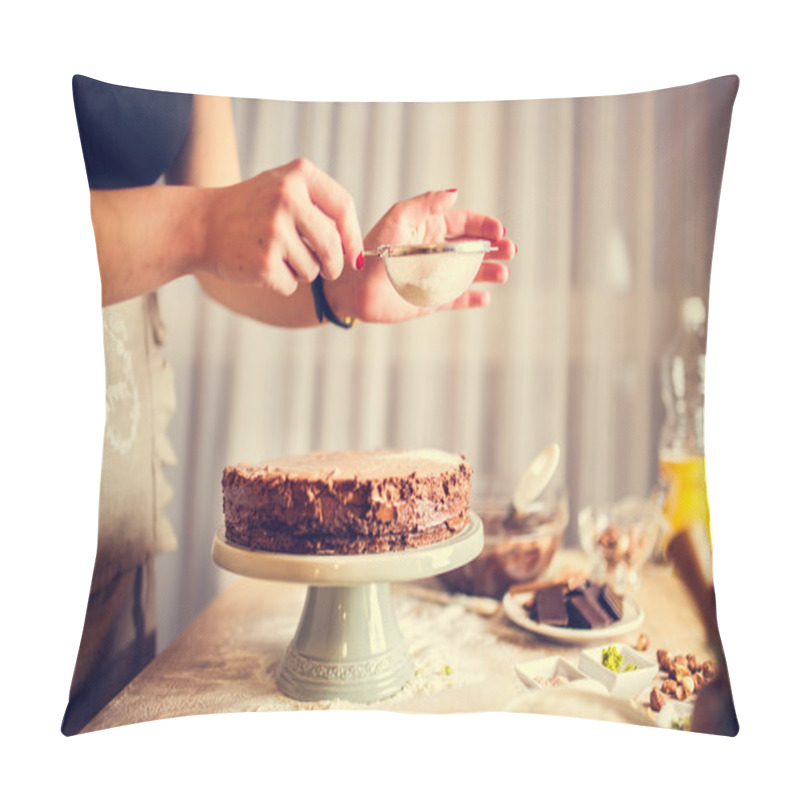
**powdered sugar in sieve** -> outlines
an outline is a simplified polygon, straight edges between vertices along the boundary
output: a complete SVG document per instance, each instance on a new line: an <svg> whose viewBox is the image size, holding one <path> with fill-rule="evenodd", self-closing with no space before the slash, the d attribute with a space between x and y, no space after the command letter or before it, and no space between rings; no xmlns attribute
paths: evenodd
<svg viewBox="0 0 800 800"><path fill-rule="evenodd" d="M381 257L391 282L398 293L411 304L423 307L437 307L451 302L460 296L474 280L485 254L493 249L491 242L484 240L456 240L436 244L420 245L383 245L364 255L377 255Z"/></svg>

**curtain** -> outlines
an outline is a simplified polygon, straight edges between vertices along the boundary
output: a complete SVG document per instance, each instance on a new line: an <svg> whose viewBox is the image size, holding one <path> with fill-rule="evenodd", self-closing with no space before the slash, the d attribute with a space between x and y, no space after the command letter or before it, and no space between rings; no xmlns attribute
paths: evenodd
<svg viewBox="0 0 800 800"><path fill-rule="evenodd" d="M475 492L492 488L509 492L535 453L549 442L559 442L563 457L554 481L569 491L571 518L564 543L577 545L575 518L583 505L649 493L657 477L657 438L662 417L658 361L677 325L680 300L692 294L708 299L713 238L728 129L717 121L730 93L709 82L682 89L608 98L460 103L299 103L236 99L234 107L244 177L305 155L352 192L365 234L393 202L431 189L459 188L458 205L498 215L519 248L507 285L493 288L489 308L437 314L402 325L286 331L241 319L205 298L192 279L184 279L161 290L161 310L169 328L168 353L176 372L178 407L170 432L180 463L170 476L176 494L170 510L181 552L158 563L160 646L165 645L230 579L210 561L211 540L222 519L220 480L225 464L321 449L393 447L434 447L465 454L475 469Z"/></svg>

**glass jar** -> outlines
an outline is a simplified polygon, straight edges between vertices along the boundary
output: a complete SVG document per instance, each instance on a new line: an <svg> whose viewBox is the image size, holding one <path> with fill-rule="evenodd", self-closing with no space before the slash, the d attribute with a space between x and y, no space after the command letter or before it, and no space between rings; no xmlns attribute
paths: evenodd
<svg viewBox="0 0 800 800"><path fill-rule="evenodd" d="M536 580L546 571L560 545L569 517L567 491L557 491L533 504L525 514L514 513L508 498L491 497L473 503L473 508L482 521L484 528L484 548L474 560L460 568L441 575L441 579L451 591L500 599L513 584Z"/></svg>

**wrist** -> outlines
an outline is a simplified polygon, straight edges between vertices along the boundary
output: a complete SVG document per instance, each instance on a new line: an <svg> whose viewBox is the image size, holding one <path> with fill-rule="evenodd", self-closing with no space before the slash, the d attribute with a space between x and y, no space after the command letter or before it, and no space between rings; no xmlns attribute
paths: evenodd
<svg viewBox="0 0 800 800"><path fill-rule="evenodd" d="M354 312L353 293L353 287L350 282L341 278L331 281L325 281L318 277L311 286L315 301L315 311L319 320L322 315L321 322L328 321L343 327L350 327L357 322L357 317Z"/></svg>
<svg viewBox="0 0 800 800"><path fill-rule="evenodd" d="M187 212L183 220L185 249L184 274L195 274L206 272L217 274L217 259L215 253L216 232L220 189L201 187L184 187L190 195L187 204Z"/></svg>
<svg viewBox="0 0 800 800"><path fill-rule="evenodd" d="M311 284L311 290L316 318L321 323L327 321L341 328L350 328L358 321L353 315L337 312L333 307L328 296L333 286L336 285L337 281L326 282L319 274Z"/></svg>

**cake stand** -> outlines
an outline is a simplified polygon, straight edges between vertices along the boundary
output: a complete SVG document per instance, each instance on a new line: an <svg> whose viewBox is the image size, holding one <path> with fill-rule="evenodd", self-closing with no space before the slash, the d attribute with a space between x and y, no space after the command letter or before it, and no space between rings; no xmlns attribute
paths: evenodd
<svg viewBox="0 0 800 800"><path fill-rule="evenodd" d="M250 550L226 541L223 527L217 530L212 547L212 558L219 567L246 577L307 584L305 603L296 632L281 662L277 676L278 687L284 694L301 701L340 699L356 702L372 702L391 696L401 689L414 674L414 665L398 626L391 597L390 583L415 580L433 576L462 566L475 558L483 548L483 526L479 517L472 513L468 523L454 538L423 547L389 553L341 556L284 554Z"/></svg>

